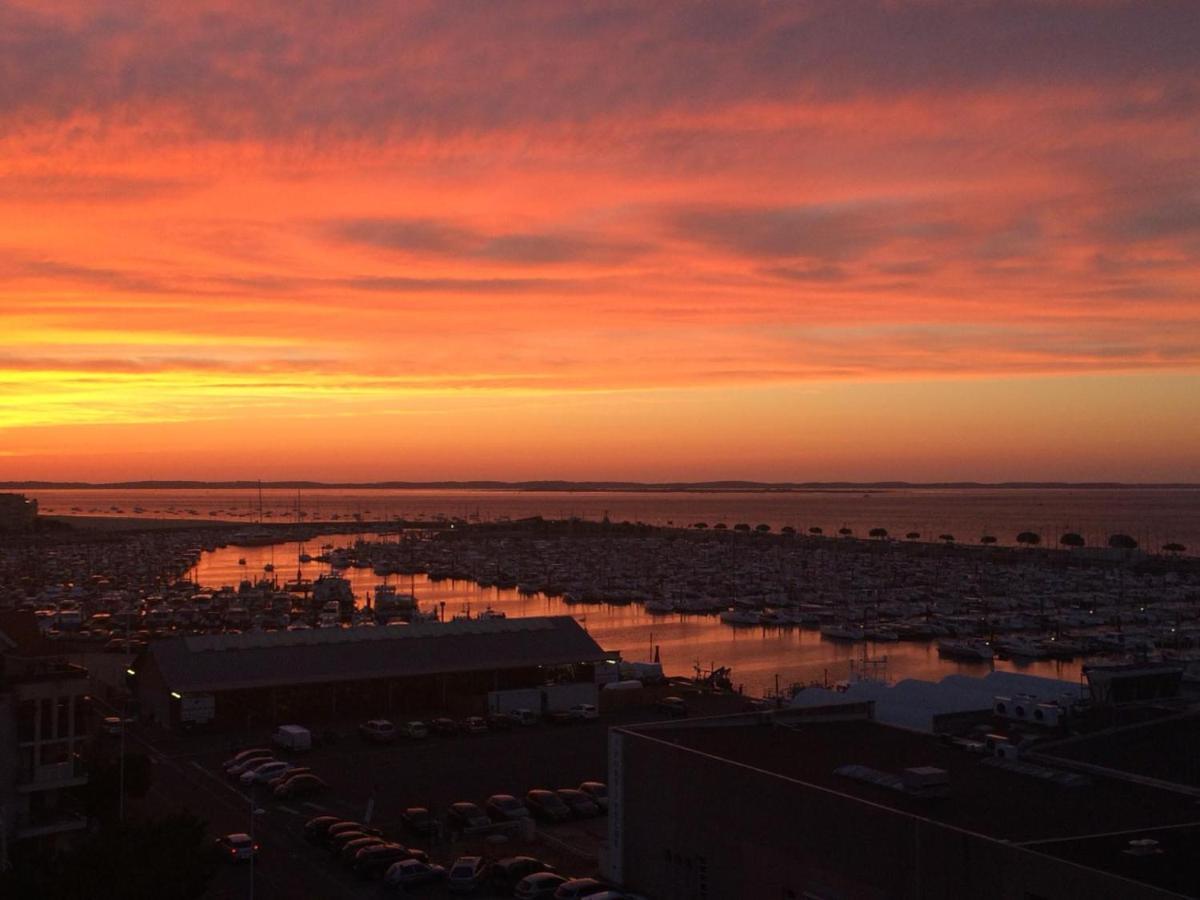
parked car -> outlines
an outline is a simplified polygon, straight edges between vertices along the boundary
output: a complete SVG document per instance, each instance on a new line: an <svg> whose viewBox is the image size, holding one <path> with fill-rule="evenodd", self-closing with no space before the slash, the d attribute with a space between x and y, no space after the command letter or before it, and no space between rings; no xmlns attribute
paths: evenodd
<svg viewBox="0 0 1200 900"><path fill-rule="evenodd" d="M525 798L525 804L533 816L544 821L553 822L565 821L571 817L571 811L557 794L553 791L541 789L535 789L528 792Z"/></svg>
<svg viewBox="0 0 1200 900"><path fill-rule="evenodd" d="M353 862L353 870L358 877L369 878L380 876L386 872L394 862L416 858L406 847L400 844L391 842L387 842L372 846L368 846L358 851Z"/></svg>
<svg viewBox="0 0 1200 900"><path fill-rule="evenodd" d="M599 807L587 794L579 789L557 789L556 794L570 810L573 815L578 818L589 818L599 815L600 811Z"/></svg>
<svg viewBox="0 0 1200 900"><path fill-rule="evenodd" d="M504 895L511 895L520 881L530 875L541 872L553 872L553 867L536 858L525 856L516 856L502 859L493 864L489 872L489 882L494 890Z"/></svg>
<svg viewBox="0 0 1200 900"><path fill-rule="evenodd" d="M308 820L303 827L304 838L311 843L322 843L330 827L344 821L337 816L323 815Z"/></svg>
<svg viewBox="0 0 1200 900"><path fill-rule="evenodd" d="M446 876L446 870L441 866L427 863L414 859L409 859L396 862L385 872L384 883L392 887L406 887L440 880Z"/></svg>
<svg viewBox="0 0 1200 900"><path fill-rule="evenodd" d="M277 760L267 760L251 768L246 769L239 777L241 784L245 785L258 784L263 784L289 771L292 766L290 762Z"/></svg>
<svg viewBox="0 0 1200 900"><path fill-rule="evenodd" d="M655 709L672 717L686 717L690 713L686 702L683 698L676 696L668 696L660 699L655 705Z"/></svg>
<svg viewBox="0 0 1200 900"><path fill-rule="evenodd" d="M226 770L228 777L234 780L240 780L242 774L263 764L269 762L274 761L274 756L269 751L264 755L250 757L234 765Z"/></svg>
<svg viewBox="0 0 1200 900"><path fill-rule="evenodd" d="M338 858L342 865L349 867L353 865L358 852L363 849L375 846L379 846L388 843L383 838L376 836L363 836L344 843L338 853Z"/></svg>
<svg viewBox="0 0 1200 900"><path fill-rule="evenodd" d="M412 739L423 739L429 737L429 731L426 725L420 721L410 721L401 726L401 734L405 737Z"/></svg>
<svg viewBox="0 0 1200 900"><path fill-rule="evenodd" d="M599 715L597 707L591 704L575 704L568 711L573 718L584 720L597 719Z"/></svg>
<svg viewBox="0 0 1200 900"><path fill-rule="evenodd" d="M522 726L536 726L539 722L539 717L533 710L525 708L519 708L511 711L512 718Z"/></svg>
<svg viewBox="0 0 1200 900"><path fill-rule="evenodd" d="M546 715L546 721L552 725L563 726L572 724L580 720L572 716L568 711L562 710L548 712Z"/></svg>
<svg viewBox="0 0 1200 900"><path fill-rule="evenodd" d="M450 805L446 815L447 822L450 827L460 829L485 827L491 824L491 820L487 814L481 810L477 804L470 802L458 802Z"/></svg>
<svg viewBox="0 0 1200 900"><path fill-rule="evenodd" d="M102 730L104 734L118 736L125 732L126 728L132 725L135 720L131 717L127 717L123 718L114 716L109 716L102 719Z"/></svg>
<svg viewBox="0 0 1200 900"><path fill-rule="evenodd" d="M402 822L412 832L419 835L427 835L435 833L438 828L437 820L426 807L412 807L405 810L401 815Z"/></svg>
<svg viewBox="0 0 1200 900"><path fill-rule="evenodd" d="M247 833L231 833L217 838L214 843L218 855L232 862L240 862L249 860L258 854L259 844L253 841Z"/></svg>
<svg viewBox="0 0 1200 900"><path fill-rule="evenodd" d="M579 784L579 790L588 795L603 813L608 811L608 801L607 786L604 782L588 781Z"/></svg>
<svg viewBox="0 0 1200 900"><path fill-rule="evenodd" d="M391 743L397 739L397 730L392 722L382 719L374 719L360 724L358 729L361 737L365 740L375 743Z"/></svg>
<svg viewBox="0 0 1200 900"><path fill-rule="evenodd" d="M343 847L352 840L368 837L382 837L380 830L358 823L350 823L350 827L344 829L339 826L334 826L329 830L326 844L333 855L338 855Z"/></svg>
<svg viewBox="0 0 1200 900"><path fill-rule="evenodd" d="M299 767L293 766L279 775L268 780L267 784L273 790L293 778L303 774L311 774L311 769L307 767Z"/></svg>
<svg viewBox="0 0 1200 900"><path fill-rule="evenodd" d="M593 878L569 879L558 886L553 894L554 900L579 900L607 890L607 886Z"/></svg>
<svg viewBox="0 0 1200 900"><path fill-rule="evenodd" d="M236 754L231 758L225 761L222 765L223 770L227 772L234 767L254 757L273 757L273 751L268 748L261 747L243 750Z"/></svg>
<svg viewBox="0 0 1200 900"><path fill-rule="evenodd" d="M466 733L476 734L488 732L488 727L487 722L485 718L478 716L471 716L464 719L462 727Z"/></svg>
<svg viewBox="0 0 1200 900"><path fill-rule="evenodd" d="M485 809L489 817L494 821L512 821L529 818L530 814L528 809L521 802L511 795L499 794L489 797L485 804Z"/></svg>
<svg viewBox="0 0 1200 900"><path fill-rule="evenodd" d="M474 856L466 856L458 858L450 868L447 877L448 888L453 892L470 892L475 890L482 882L485 869L485 863L482 857Z"/></svg>
<svg viewBox="0 0 1200 900"><path fill-rule="evenodd" d="M452 719L444 717L439 717L431 721L432 730L437 734L449 736L457 735L459 732L459 724Z"/></svg>
<svg viewBox="0 0 1200 900"><path fill-rule="evenodd" d="M566 882L566 878L551 872L541 872L527 876L518 883L513 893L514 897L520 900L547 900L554 897L555 892L559 886Z"/></svg>
<svg viewBox="0 0 1200 900"><path fill-rule="evenodd" d="M274 788L273 792L276 797L283 799L308 796L322 792L328 788L327 783L314 774L301 774L286 781Z"/></svg>
<svg viewBox="0 0 1200 900"><path fill-rule="evenodd" d="M492 713L485 718L489 729L497 731L507 731L519 724L514 717L506 713Z"/></svg>

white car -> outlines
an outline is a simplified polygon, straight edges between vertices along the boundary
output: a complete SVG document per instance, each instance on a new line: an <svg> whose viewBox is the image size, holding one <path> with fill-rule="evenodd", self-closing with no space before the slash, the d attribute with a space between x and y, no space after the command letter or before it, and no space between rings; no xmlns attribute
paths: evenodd
<svg viewBox="0 0 1200 900"><path fill-rule="evenodd" d="M274 778L287 772L292 768L292 764L286 761L270 760L264 762L257 766L246 770L240 776L241 783L245 785L267 782Z"/></svg>
<svg viewBox="0 0 1200 900"><path fill-rule="evenodd" d="M593 704L576 704L569 709L569 714L572 718L581 719L594 719L598 718L598 710Z"/></svg>
<svg viewBox="0 0 1200 900"><path fill-rule="evenodd" d="M273 754L267 753L262 755L247 757L236 763L226 768L226 774L232 779L240 778L242 774L259 766L265 763L275 761Z"/></svg>

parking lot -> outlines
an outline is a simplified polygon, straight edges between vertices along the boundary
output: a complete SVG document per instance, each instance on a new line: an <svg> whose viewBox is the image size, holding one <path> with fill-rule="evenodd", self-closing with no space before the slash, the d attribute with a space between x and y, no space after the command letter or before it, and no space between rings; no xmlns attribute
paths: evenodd
<svg viewBox="0 0 1200 900"><path fill-rule="evenodd" d="M253 872L255 897L358 897L388 893L380 882L361 881L323 850L303 840L302 825L311 817L326 814L362 821L367 818L390 839L428 851L432 861L448 867L458 855L533 856L553 864L562 874L574 877L596 876L607 831L606 816L539 826L533 842L520 841L515 835L497 845L488 845L483 834L454 840L448 832L435 844L405 832L400 816L407 807L424 806L440 817L451 803L468 800L482 805L489 795L506 793L521 798L531 789L575 787L585 780L607 781L607 730L611 726L656 720L663 715L652 708L641 708L567 725L542 724L477 734L439 735L382 745L361 741L352 722L336 725L339 740L296 756L277 752L276 756L309 767L330 785L326 792L307 800L277 801L266 787L255 788L254 833L262 848ZM250 791L225 777L221 766L236 747L269 746L269 731L245 735L172 735L139 730L131 737L155 762L155 785L147 801L153 813L185 807L209 820L212 835L251 831ZM222 865L208 896L215 898L250 896L250 865ZM702 712L728 712L742 707L737 697L701 698ZM414 894L431 898L450 896L444 884L433 884L410 890ZM496 896L482 889L473 896Z"/></svg>

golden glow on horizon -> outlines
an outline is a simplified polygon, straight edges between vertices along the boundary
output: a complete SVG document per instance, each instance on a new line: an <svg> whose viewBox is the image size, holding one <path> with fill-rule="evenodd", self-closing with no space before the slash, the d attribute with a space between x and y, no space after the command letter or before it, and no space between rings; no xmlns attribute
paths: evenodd
<svg viewBox="0 0 1200 900"><path fill-rule="evenodd" d="M1200 140L1195 128L1200 69L1169 4L1152 17L1133 3L1007 12L1012 33L1055 37L1010 46L997 36L995 10L970 8L930 20L921 5L852 3L860 36L846 44L833 4L765 4L725 12L672 2L591 20L569 4L527 2L496 11L444 3L317 8L302 18L285 5L129 8L68 2L0 6L11 59L10 104L0 118L0 479L157 477L468 478L1057 479L1200 480L1195 396L1200 394ZM1101 61L1106 39L1119 37L1126 54ZM804 65L809 39L821 46L821 69Z"/></svg>

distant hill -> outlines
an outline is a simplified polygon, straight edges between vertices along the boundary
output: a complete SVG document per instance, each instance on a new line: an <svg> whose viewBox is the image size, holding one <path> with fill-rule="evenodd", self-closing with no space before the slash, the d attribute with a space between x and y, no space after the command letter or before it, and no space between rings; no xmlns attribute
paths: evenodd
<svg viewBox="0 0 1200 900"><path fill-rule="evenodd" d="M1194 483L1051 482L916 482L894 481L867 482L768 482L734 480L692 482L572 481L556 480L511 482L503 481L439 481L425 482L403 481L358 482L276 481L206 481L165 480L161 481L132 481L101 483L40 481L0 482L0 490L61 489L258 489L288 489L295 490L348 489L516 491L594 492L788 492L811 491L879 491L913 489L1077 489L1187 489L1200 487Z"/></svg>

